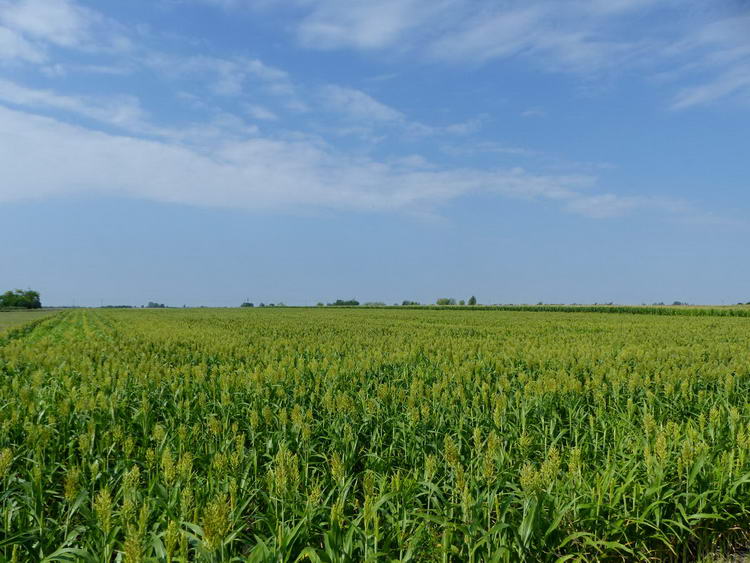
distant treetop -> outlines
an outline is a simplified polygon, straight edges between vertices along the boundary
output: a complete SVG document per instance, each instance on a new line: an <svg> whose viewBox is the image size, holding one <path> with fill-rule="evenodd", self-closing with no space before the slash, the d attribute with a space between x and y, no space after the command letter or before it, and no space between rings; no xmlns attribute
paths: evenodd
<svg viewBox="0 0 750 563"><path fill-rule="evenodd" d="M334 302L327 305L329 306L358 306L361 304L356 299L344 300L338 299Z"/></svg>
<svg viewBox="0 0 750 563"><path fill-rule="evenodd" d="M11 291L6 291L4 294L0 295L0 307L12 307L32 309L41 308L42 306L39 292L31 290L25 290L18 289Z"/></svg>

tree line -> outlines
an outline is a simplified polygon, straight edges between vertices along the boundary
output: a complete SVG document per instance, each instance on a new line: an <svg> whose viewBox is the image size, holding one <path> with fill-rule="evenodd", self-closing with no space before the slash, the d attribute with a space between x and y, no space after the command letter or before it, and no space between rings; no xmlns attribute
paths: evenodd
<svg viewBox="0 0 750 563"><path fill-rule="evenodd" d="M326 303L320 302L316 303L318 307L356 307L361 305L365 307L387 307L386 303L378 301L361 303L356 299L338 299L333 302ZM453 306L457 305L462 306L468 305L473 306L477 305L477 301L476 297L472 295L468 300L457 300L453 298L437 298L435 305L442 306ZM410 300L403 300L400 306L422 306L422 302ZM256 307L254 302L246 301L241 304L241 307L246 308ZM261 302L260 307L269 306L273 308L274 304L265 305ZM284 306L284 304L280 303L275 306ZM399 306L399 303L394 303L393 306Z"/></svg>

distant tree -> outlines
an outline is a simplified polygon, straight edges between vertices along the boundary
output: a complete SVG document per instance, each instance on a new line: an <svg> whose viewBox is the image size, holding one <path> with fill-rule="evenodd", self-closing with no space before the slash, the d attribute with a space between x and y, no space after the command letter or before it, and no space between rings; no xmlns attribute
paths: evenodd
<svg viewBox="0 0 750 563"><path fill-rule="evenodd" d="M165 304L161 303L154 302L150 300L146 306L146 308L166 308Z"/></svg>
<svg viewBox="0 0 750 563"><path fill-rule="evenodd" d="M241 307L246 308L250 308L254 307L254 304L251 302L243 302L241 305Z"/></svg>
<svg viewBox="0 0 750 563"><path fill-rule="evenodd" d="M401 305L404 306L419 306L420 304L418 301L404 300Z"/></svg>
<svg viewBox="0 0 750 563"><path fill-rule="evenodd" d="M14 307L32 309L41 308L42 304L41 305L40 295L37 291L16 289L12 291L6 291L4 294L0 295L0 307Z"/></svg>
<svg viewBox="0 0 750 563"><path fill-rule="evenodd" d="M262 301L259 305L260 308L261 306L261 308L266 306Z"/></svg>
<svg viewBox="0 0 750 563"><path fill-rule="evenodd" d="M468 301L468 305L473 306L474 306L477 304L477 300L475 296L472 295L469 299Z"/></svg>
<svg viewBox="0 0 750 563"><path fill-rule="evenodd" d="M465 305L465 301L463 300L461 300L457 303L461 306L464 306Z"/></svg>
<svg viewBox="0 0 750 563"><path fill-rule="evenodd" d="M338 299L334 302L327 305L329 306L334 306L351 307L358 306L361 304L356 299L344 300Z"/></svg>
<svg viewBox="0 0 750 563"><path fill-rule="evenodd" d="M453 298L438 298L436 302L436 304L441 306L456 305L456 300Z"/></svg>
<svg viewBox="0 0 750 563"><path fill-rule="evenodd" d="M315 305L318 307L324 307L324 303L323 302L319 302Z"/></svg>

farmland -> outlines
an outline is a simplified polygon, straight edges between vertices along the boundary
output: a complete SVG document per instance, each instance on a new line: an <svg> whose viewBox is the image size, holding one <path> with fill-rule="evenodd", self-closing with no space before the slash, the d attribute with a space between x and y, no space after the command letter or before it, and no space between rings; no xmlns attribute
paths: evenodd
<svg viewBox="0 0 750 563"><path fill-rule="evenodd" d="M275 309L241 310L72 310L38 321L29 331L0 333L0 560L143 561L350 561L391 559L428 561L682 560L750 544L750 319L746 316L387 309Z"/></svg>
<svg viewBox="0 0 750 563"><path fill-rule="evenodd" d="M39 309L35 310L10 310L4 311L0 310L0 334L5 331L18 326L31 323L36 320L38 320L53 314L54 309Z"/></svg>

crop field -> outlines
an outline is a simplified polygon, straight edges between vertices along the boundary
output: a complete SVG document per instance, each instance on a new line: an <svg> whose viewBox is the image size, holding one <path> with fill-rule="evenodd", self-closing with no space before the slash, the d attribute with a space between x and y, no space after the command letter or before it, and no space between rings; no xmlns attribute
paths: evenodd
<svg viewBox="0 0 750 563"><path fill-rule="evenodd" d="M4 311L0 310L0 334L5 331L14 327L32 322L48 316L54 313L54 310L42 309L43 310L17 311Z"/></svg>
<svg viewBox="0 0 750 563"><path fill-rule="evenodd" d="M681 561L750 547L750 318L741 316L616 314L508 311L269 308L244 310L77 310L63 312L24 329L0 334L0 561L460 561Z"/></svg>

